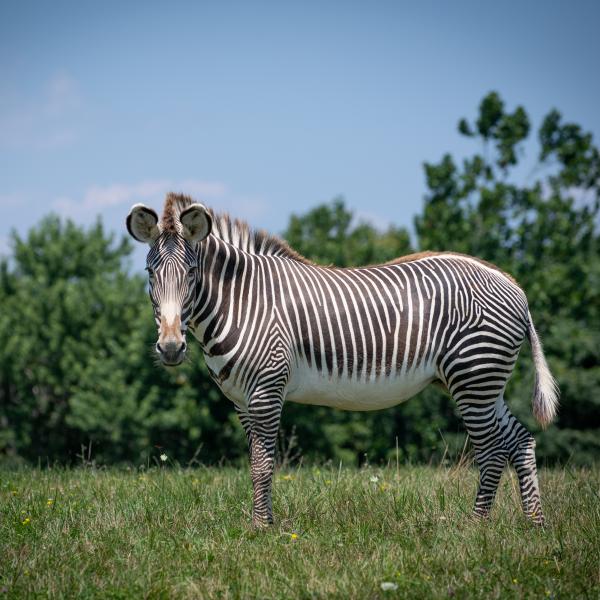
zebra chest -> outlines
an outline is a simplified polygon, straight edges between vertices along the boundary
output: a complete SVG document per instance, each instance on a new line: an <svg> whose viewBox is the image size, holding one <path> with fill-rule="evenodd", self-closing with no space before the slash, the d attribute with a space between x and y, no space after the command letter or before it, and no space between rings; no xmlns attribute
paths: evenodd
<svg viewBox="0 0 600 600"><path fill-rule="evenodd" d="M246 408L246 400L244 390L236 381L234 377L225 377L224 374L227 362L223 356L212 356L205 354L205 362L208 370L211 377L226 397L240 408Z"/></svg>

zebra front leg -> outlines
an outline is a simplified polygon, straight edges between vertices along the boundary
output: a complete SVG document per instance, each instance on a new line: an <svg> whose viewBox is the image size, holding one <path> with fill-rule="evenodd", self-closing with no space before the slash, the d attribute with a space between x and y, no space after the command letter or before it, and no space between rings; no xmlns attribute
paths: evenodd
<svg viewBox="0 0 600 600"><path fill-rule="evenodd" d="M266 395L258 393L253 395L248 404L248 411L240 417L248 438L251 476L253 489L253 513L252 522L255 527L263 527L273 523L272 502L272 483L275 461L275 448L279 426L282 406L281 396Z"/></svg>

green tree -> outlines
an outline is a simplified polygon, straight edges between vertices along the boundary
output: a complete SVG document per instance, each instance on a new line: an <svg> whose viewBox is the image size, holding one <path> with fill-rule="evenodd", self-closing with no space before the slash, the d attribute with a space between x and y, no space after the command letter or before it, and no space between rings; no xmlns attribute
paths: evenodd
<svg viewBox="0 0 600 600"><path fill-rule="evenodd" d="M339 267L359 266L389 261L411 251L410 237L406 229L390 225L386 231L381 232L365 221L356 223L352 213L348 211L342 198L336 198L329 204L319 205L302 216L291 215L288 227L283 235L290 245L301 254L320 264L329 264Z"/></svg>
<svg viewBox="0 0 600 600"><path fill-rule="evenodd" d="M491 92L482 101L474 124L461 119L458 132L479 142L482 151L458 163L446 154L438 164L425 163L428 191L423 212L414 219L421 249L461 251L489 260L515 276L527 294L535 323L543 338L549 362L560 384L562 396L558 424L539 436L539 454L551 460L572 458L578 462L587 462L600 453L600 234L598 230L600 190L600 155L590 133L584 132L579 125L565 122L555 109L544 118L538 132L539 150L537 160L530 168L532 175L521 182L518 175L519 157L523 155L523 143L530 134L530 119L522 106L509 113L498 93ZM532 426L529 407L530 390L533 376L529 354L525 351L509 387L507 397L518 415Z"/></svg>
<svg viewBox="0 0 600 600"><path fill-rule="evenodd" d="M0 453L36 460L40 457L63 462L75 460L82 447L92 443L92 456L101 461L143 463L160 446L170 457L186 461L200 448L199 459L209 462L244 454L244 437L229 407L211 382L198 355L176 372L154 365L151 350L157 336L143 277L128 274L125 261L131 250L127 239L115 244L113 236L107 236L99 222L87 232L69 221L65 223L52 216L46 218L23 239L13 234L14 253L10 263L0 264Z"/></svg>
<svg viewBox="0 0 600 600"><path fill-rule="evenodd" d="M230 402L225 400L209 378L197 345L190 343L191 359L173 371L154 364L152 359L156 333L144 277L129 273L130 244L106 234L99 222L87 230L50 215L23 238L14 234L11 260L0 262L0 456L70 461L91 441L93 457L102 462L145 462L162 451L184 463L194 456L206 463L246 456L246 442ZM539 150L524 179L524 147L533 130L523 107L508 111L499 95L491 92L482 101L474 121L460 120L458 131L473 140L475 153L460 162L446 154L438 163L425 163L427 190L423 211L414 218L418 249L459 251L489 260L515 276L527 294L535 324L544 341L547 357L563 394L558 422L545 432L536 432L540 458L587 463L600 457L600 154L590 134L552 110L543 120L537 132ZM429 460L460 449L465 436L448 394L430 385L420 396L392 409L368 413L355 413L289 403L284 409L282 437L296 433L304 456L350 463L393 459L397 437L401 459ZM343 267L385 262L411 251L410 236L404 228L391 226L384 232L355 219L340 197L303 215L292 215L285 237L297 251L320 263ZM526 344L506 394L512 410L535 432L530 406L533 378L530 354Z"/></svg>

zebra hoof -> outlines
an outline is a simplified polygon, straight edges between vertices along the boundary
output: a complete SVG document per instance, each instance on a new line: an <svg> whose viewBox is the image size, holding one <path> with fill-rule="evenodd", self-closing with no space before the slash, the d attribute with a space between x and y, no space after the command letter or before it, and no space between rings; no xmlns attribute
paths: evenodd
<svg viewBox="0 0 600 600"><path fill-rule="evenodd" d="M258 530L263 529L267 529L273 525L273 518L269 519L253 518L252 523L253 528Z"/></svg>
<svg viewBox="0 0 600 600"><path fill-rule="evenodd" d="M528 515L529 519L531 523L535 526L540 528L544 527L546 523L545 521L545 517L542 515Z"/></svg>
<svg viewBox="0 0 600 600"><path fill-rule="evenodd" d="M490 521L490 511L484 511L476 509L471 513L471 520L472 520L476 522L486 522Z"/></svg>

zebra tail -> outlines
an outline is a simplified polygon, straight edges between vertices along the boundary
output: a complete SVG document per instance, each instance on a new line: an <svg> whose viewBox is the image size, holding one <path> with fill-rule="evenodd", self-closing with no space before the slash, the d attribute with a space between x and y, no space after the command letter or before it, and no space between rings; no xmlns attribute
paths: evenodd
<svg viewBox="0 0 600 600"><path fill-rule="evenodd" d="M552 375L546 361L541 342L534 327L530 312L528 315L528 326L527 335L531 345L532 352L536 373L534 390L532 402L533 414L536 419L544 429L551 423L555 416L558 408L559 398L559 389L556 381Z"/></svg>

